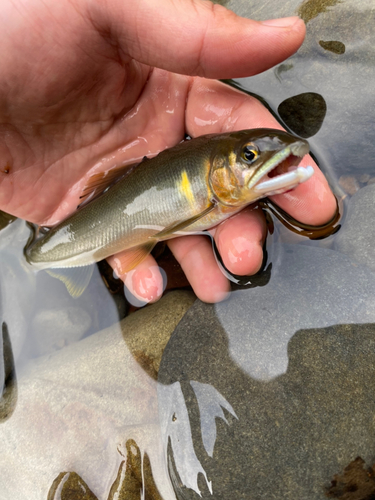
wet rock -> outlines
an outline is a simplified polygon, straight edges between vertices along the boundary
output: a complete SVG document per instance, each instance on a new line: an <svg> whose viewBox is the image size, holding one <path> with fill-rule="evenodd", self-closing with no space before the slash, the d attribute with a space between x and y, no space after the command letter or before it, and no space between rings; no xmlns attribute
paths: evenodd
<svg viewBox="0 0 375 500"><path fill-rule="evenodd" d="M358 191L350 200L347 209L346 216L344 223L335 240L335 249L350 256L356 261L369 267L370 269L375 270L375 254L374 250L375 244L375 185L371 184Z"/></svg>
<svg viewBox="0 0 375 500"><path fill-rule="evenodd" d="M40 500L46 498L53 482L62 471L72 470L82 478L99 499L108 498L110 486L114 481L124 454L124 444L130 439L134 439L143 454L145 449L154 474L155 487L164 500L173 500L173 493L161 456L161 452L156 381L147 373L156 374L162 350L177 323L195 299L190 293L170 292L158 302L134 313L122 322L45 356L31 361L18 377L18 402L12 417L0 425L1 452L0 457L1 496L15 500L24 500L26 493L28 500ZM142 352L147 359L147 371L135 359L127 344L136 352ZM141 340L143 335L148 335L147 340ZM157 331L162 324L161 334Z"/></svg>
<svg viewBox="0 0 375 500"><path fill-rule="evenodd" d="M0 231L16 220L16 217L6 213L7 212L0 211Z"/></svg>
<svg viewBox="0 0 375 500"><path fill-rule="evenodd" d="M121 462L116 479L112 485L108 498L108 500L140 500L144 498L148 500L163 500L155 484L151 468L150 460L146 452L142 458L141 451L134 440L129 440L126 444L127 453L126 457L126 461Z"/></svg>
<svg viewBox="0 0 375 500"><path fill-rule="evenodd" d="M162 300L156 303L151 307L146 307L142 312L142 321L140 322L138 315L133 314L128 317L121 323L125 342L136 360L151 377L157 380L157 376L162 355L171 334L183 316L196 300L196 296L192 292L188 291L180 290L165 295Z"/></svg>
<svg viewBox="0 0 375 500"><path fill-rule="evenodd" d="M333 479L329 488L327 488L326 495L329 498L338 498L342 500L370 500L375 497L375 466L365 468L365 464L364 460L357 456L344 470L343 474L336 474Z"/></svg>
<svg viewBox="0 0 375 500"><path fill-rule="evenodd" d="M308 92L293 96L283 101L278 107L278 112L281 118L288 127L299 135L304 138L308 138L316 134L321 127L325 117L327 108L324 98L319 94L312 92Z"/></svg>
<svg viewBox="0 0 375 500"><path fill-rule="evenodd" d="M155 484L153 476L149 457L145 452L144 457L135 441L130 439L126 444L126 459L121 462L118 471L117 476L109 491L108 500L140 500L144 498L148 500L163 500ZM78 474L74 472L64 472L59 474L53 483L49 491L47 500L97 500L97 498Z"/></svg>
<svg viewBox="0 0 375 500"><path fill-rule="evenodd" d="M163 385L159 390L160 406L165 412L162 422L165 450L178 499L216 498L266 499L270 498L324 500L326 487L334 475L358 455L371 464L373 453L370 444L375 438L375 430L373 425L375 380L375 274L335 251L311 247L286 245L276 250L270 282L264 287L234 292L228 301L213 306L196 301L177 327L164 353L158 379ZM178 460L182 453L186 461Z"/></svg>
<svg viewBox="0 0 375 500"><path fill-rule="evenodd" d="M32 328L34 344L34 349L40 357L41 356L62 348L72 343L80 340L88 331L91 325L91 317L85 310L80 308L71 306L64 309L47 309L39 311L32 320Z"/></svg>
<svg viewBox="0 0 375 500"><path fill-rule="evenodd" d="M48 494L47 500L97 500L97 498L82 479L75 472L64 472L59 474L53 483Z"/></svg>
<svg viewBox="0 0 375 500"><path fill-rule="evenodd" d="M13 352L8 330L6 323L3 321L2 328L2 338L0 341L0 423L1 423L8 419L13 414L17 400L17 384Z"/></svg>
<svg viewBox="0 0 375 500"><path fill-rule="evenodd" d="M304 20L306 24L310 21L315 18L320 14L327 12L331 8L340 3L340 0L304 0L298 9L298 15Z"/></svg>
<svg viewBox="0 0 375 500"><path fill-rule="evenodd" d="M233 300L215 305L215 311L217 316L230 338L230 351L233 358L249 375L264 380L277 376L285 372L288 365L287 347L290 339L296 331L301 329L320 328L339 323L370 323L375 320L375 275L369 271L367 267L358 265L350 258L332 250L314 247L285 245L275 245L272 250L274 258L272 265L271 279L267 286L245 291L243 296L240 292L233 292ZM242 332L248 332L244 337Z"/></svg>
<svg viewBox="0 0 375 500"><path fill-rule="evenodd" d="M336 41L327 41L321 40L320 39L319 44L323 49L327 50L336 54L344 54L345 52L345 46L342 42Z"/></svg>
<svg viewBox="0 0 375 500"><path fill-rule="evenodd" d="M346 193L350 195L354 195L360 188L360 186L358 182L354 176L353 176L344 175L340 177L338 182L341 187Z"/></svg>
<svg viewBox="0 0 375 500"><path fill-rule="evenodd" d="M371 178L370 174L363 174L358 177L359 182L364 184L369 182Z"/></svg>

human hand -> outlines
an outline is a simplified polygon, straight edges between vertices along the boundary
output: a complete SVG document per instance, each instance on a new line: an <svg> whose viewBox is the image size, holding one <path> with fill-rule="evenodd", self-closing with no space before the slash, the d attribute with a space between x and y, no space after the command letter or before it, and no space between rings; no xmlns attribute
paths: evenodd
<svg viewBox="0 0 375 500"><path fill-rule="evenodd" d="M126 163L133 163L179 142L187 132L191 136L249 128L280 127L259 102L216 81L203 78L228 78L246 76L265 70L292 54L303 41L304 24L296 18L275 21L269 25L240 18L219 6L196 0L171 1L133 0L106 2L78 0L71 2L5 0L0 9L2 48L0 60L0 209L38 224L49 225L57 223L75 210L84 187L92 174ZM265 235L265 223L260 211L247 208L212 231L226 267L235 274L251 274L257 271L262 262L262 246ZM190 236L171 240L169 244L199 298L209 302L221 300L229 290L229 283L217 267L210 244L204 237ZM318 168L313 178L289 193L277 196L277 203L294 217L308 224L320 224L330 219L336 207L335 200ZM160 272L150 255L145 261L123 278L133 293L146 301L156 300L162 292ZM121 260L115 256L108 260L120 275Z"/></svg>

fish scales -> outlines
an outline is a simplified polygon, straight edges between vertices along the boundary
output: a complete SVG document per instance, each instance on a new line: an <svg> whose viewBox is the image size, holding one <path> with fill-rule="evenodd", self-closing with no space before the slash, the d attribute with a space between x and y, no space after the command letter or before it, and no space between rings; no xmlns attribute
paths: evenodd
<svg viewBox="0 0 375 500"><path fill-rule="evenodd" d="M201 148L196 148L188 160L185 151L187 143L182 143L172 155L166 150L153 159L144 161L127 176L113 186L97 200L91 202L60 224L44 237L41 245L32 247L32 262L42 262L57 263L65 259L81 255L83 259L78 259L71 263L75 266L95 262L115 253L140 244L145 241L145 234L149 237L168 225L199 213L208 206L209 188L207 182L208 170L207 156L209 148L203 143Z"/></svg>

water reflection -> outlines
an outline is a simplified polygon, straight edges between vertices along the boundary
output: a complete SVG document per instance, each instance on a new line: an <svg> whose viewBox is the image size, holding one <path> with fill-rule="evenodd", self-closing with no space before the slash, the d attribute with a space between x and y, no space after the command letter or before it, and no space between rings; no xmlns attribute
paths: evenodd
<svg viewBox="0 0 375 500"><path fill-rule="evenodd" d="M0 456L0 498L23 500L27 491L29 499L46 500L49 491L50 498L108 498L110 490L113 498L130 498L131 483L124 458L134 447L123 443L136 442L143 463L138 476L138 498L143 498L144 491L148 492L146 498L172 500L174 496L163 460L157 406L156 379L162 353L174 328L196 297L189 291L172 292L156 304L131 315L119 324L119 308L115 293L110 295L97 270L87 292L80 299L71 299L63 284L42 272L35 275L22 262L22 249L29 236L29 230L24 222L17 221L3 229L0 240L1 312L9 327L9 338L4 324L4 349L0 351L6 384L3 396L7 418L0 426L2 449ZM14 406L16 394L10 354L12 344L18 384L18 403ZM127 480L119 485L124 474ZM75 472L61 473L67 469Z"/></svg>

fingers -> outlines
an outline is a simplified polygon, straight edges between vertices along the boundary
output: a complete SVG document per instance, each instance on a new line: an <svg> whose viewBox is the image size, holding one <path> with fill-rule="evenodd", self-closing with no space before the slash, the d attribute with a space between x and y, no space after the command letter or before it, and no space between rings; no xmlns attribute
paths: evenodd
<svg viewBox="0 0 375 500"><path fill-rule="evenodd" d="M108 262L114 270L116 274L124 283L127 290L130 294L125 292L128 300L134 305L138 306L157 301L162 295L164 288L163 278L156 262L150 254L134 269L128 272L124 272L124 264L126 261L126 251L107 258Z"/></svg>
<svg viewBox="0 0 375 500"><path fill-rule="evenodd" d="M251 275L256 273L259 269L262 263L263 257L263 245L266 235L266 223L261 210L248 207L236 215L225 221L214 229L214 235L216 244L222 258L225 266L231 273L239 275Z"/></svg>
<svg viewBox="0 0 375 500"><path fill-rule="evenodd" d="M224 300L228 295L230 288L229 282L222 273L217 265L213 252L211 241L208 237L200 236L184 236L169 241L168 244L175 257L179 262L196 295L203 301L212 303Z"/></svg>
<svg viewBox="0 0 375 500"><path fill-rule="evenodd" d="M306 182L300 185L293 190L283 194L276 195L271 197L274 202L297 220L307 224L317 226L322 225L330 221L334 216L336 212L337 206L336 200L332 193L327 181L320 169L311 161L311 157L307 156L301 162L302 166L312 165L315 171L314 175Z"/></svg>
<svg viewBox="0 0 375 500"><path fill-rule="evenodd" d="M222 223L211 231L213 235L224 264L230 273L241 275L250 275L256 273L262 264L263 256L263 245L266 234L266 224L261 210L248 208ZM205 302L217 302L225 299L230 289L229 282L217 265L210 240L202 236L188 236L170 240L168 244L180 264L196 295Z"/></svg>
<svg viewBox="0 0 375 500"><path fill-rule="evenodd" d="M304 39L305 29L303 21L297 17L279 19L262 23L239 17L222 6L203 0L161 0L157 2L134 0L113 0L109 2L89 3L90 16L99 32L108 33L115 43L120 46L121 57L125 60L130 56L143 63L178 73L205 76L211 78L231 78L249 76L263 71L287 58L297 50Z"/></svg>
<svg viewBox="0 0 375 500"><path fill-rule="evenodd" d="M186 130L191 136L235 130L263 127L282 128L259 101L220 83L196 78L190 90L186 111ZM248 208L222 223L211 231L225 266L231 273L241 275L251 275L258 271L263 259L262 249L266 231L265 221L260 211ZM229 283L218 267L208 238L197 236L175 238L169 242L169 246L180 263L197 296L207 302L215 302L225 299L229 290ZM336 203L325 177L309 156L305 156L301 165L311 164L316 172L312 178L292 191L273 197L274 201L296 219L307 224L318 225L329 221L334 214ZM156 274L146 281L141 274L133 276L131 286L145 297L157 297L161 288L156 284L158 279ZM147 284L155 285L155 292L149 294L144 290ZM137 281L143 284L143 291ZM147 268L146 260L142 265Z"/></svg>
<svg viewBox="0 0 375 500"><path fill-rule="evenodd" d="M241 275L251 275L259 271L263 258L263 245L266 234L266 224L261 210L257 209L246 208L246 209L222 223L211 231L225 266L230 273ZM225 300L230 290L230 284L218 266L213 251L210 238L196 235L176 238L169 241L168 244L179 263L198 298L206 302L213 303ZM137 300L144 303L154 302L160 298L163 292L163 280L160 270L152 256L148 256L133 270L129 272L124 272L123 267L126 261L126 251L109 258L108 261L118 275L124 282L126 287ZM140 305L131 298L127 295L128 300L135 305Z"/></svg>

